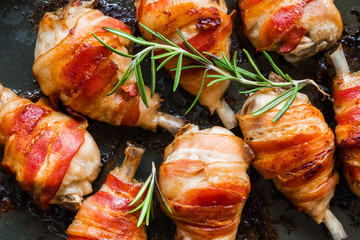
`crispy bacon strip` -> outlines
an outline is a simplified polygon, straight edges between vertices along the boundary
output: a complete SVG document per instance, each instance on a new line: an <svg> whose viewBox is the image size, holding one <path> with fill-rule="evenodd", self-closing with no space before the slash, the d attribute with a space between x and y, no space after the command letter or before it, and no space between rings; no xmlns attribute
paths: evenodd
<svg viewBox="0 0 360 240"><path fill-rule="evenodd" d="M159 185L166 202L172 210L172 215L163 204L162 209L174 220L177 227L176 239L235 239L238 225L240 221L241 212L250 191L250 183L246 171L253 157L250 148L240 139L224 128L216 127L205 130L199 130L195 125L187 125L179 131L174 140L165 150L164 161L159 170Z"/></svg>
<svg viewBox="0 0 360 240"><path fill-rule="evenodd" d="M342 22L340 14L333 3L333 0L298 0L294 1L276 0L239 0L239 5L242 11L242 17L244 25L244 33L258 50L276 51L284 55L285 59L290 62L297 62L313 55L320 51L325 50L331 47L341 35L342 31Z"/></svg>
<svg viewBox="0 0 360 240"><path fill-rule="evenodd" d="M115 125L136 126L155 131L157 126L162 124L159 115L166 118L174 124L162 126L171 132L176 132L184 123L173 116L158 113L160 99L158 95L150 96L150 89L146 88L146 92L149 104L148 109L140 99L135 77L133 76L112 95L108 95L121 77L131 62L130 58L120 56L112 52L93 37L93 32L105 42L119 51L127 54L132 52L133 45L130 41L102 29L106 27L117 29L132 34L131 30L122 22L113 18L105 16L98 10L93 10L93 1L72 1L65 7L55 12L47 13L40 23L35 52L35 62L33 66L33 72L44 93L56 104L59 99L73 112L78 112L94 119Z"/></svg>
<svg viewBox="0 0 360 240"><path fill-rule="evenodd" d="M186 37L188 42L196 48L200 52L208 52L221 57L221 52L229 56L231 40L230 42L230 35L232 31L232 22L231 15L227 15L227 9L224 1L211 1L203 0L199 1L169 0L160 0L156 1L144 0L135 0L137 20L146 26L162 34L182 48L187 49L183 41L177 34L176 29L179 29ZM204 87L198 102L206 107L212 112L216 110L227 128L232 128L237 125L235 117L223 116L218 109L222 107L220 101L229 85L229 81L224 81L209 87L206 85L212 80L208 78L204 82ZM181 72L180 83L183 88L191 94L196 96L200 89L203 78L204 69L188 69ZM165 65L166 70L176 68L178 59L174 58ZM141 28L140 29L145 39L152 41L159 41L152 35ZM193 62L185 59L182 66L193 65ZM170 74L175 78L175 72L170 72ZM214 72L210 72L207 74L214 74ZM161 51L156 54L161 54Z"/></svg>
<svg viewBox="0 0 360 240"><path fill-rule="evenodd" d="M324 222L328 227L334 224L337 228L329 229L335 239L341 239L346 235L341 225L328 209L330 200L334 194L335 186L339 180L338 174L334 168L334 135L326 123L320 111L311 105L305 94L299 94L293 104L279 120L272 124L272 120L280 110L281 106L276 107L259 116L252 116L253 111L262 107L269 101L283 92L273 89L264 89L257 92L247 99L241 111L237 115L241 129L246 141L255 152L256 157L252 164L259 173L266 179L271 179L275 184L277 189L282 193L301 211L305 212L318 223Z"/></svg>
<svg viewBox="0 0 360 240"><path fill-rule="evenodd" d="M5 144L4 158L0 165L7 173L15 176L21 187L32 195L36 203L44 209L48 208L50 201L54 199L68 171L70 164L85 142L85 136L87 124L86 120L77 121L65 115L54 111L45 105L40 103L35 104L28 100L19 97L10 90L0 85L1 101L0 106L0 140L1 144ZM83 194L89 193L85 191L81 194L80 199ZM100 156L97 162L100 163Z"/></svg>
<svg viewBox="0 0 360 240"><path fill-rule="evenodd" d="M132 180L144 152L143 148L137 147L128 143L128 146L125 151L126 158L121 168L116 168L110 172L104 184L98 192L84 201L75 217L75 219L69 227L67 231L69 240L87 239L91 240L95 239L124 240L128 239L135 240L142 240L146 239L145 225L143 224L138 229L137 224L139 216L139 211L130 214L128 213L139 205L128 207L133 200L143 185Z"/></svg>
<svg viewBox="0 0 360 240"><path fill-rule="evenodd" d="M334 64L337 75L333 81L333 86L334 108L336 116L337 125L335 130L337 146L341 149L340 153L343 163L343 171L351 189L356 195L360 197L360 118L360 71L354 73L350 73L341 45L330 57Z"/></svg>

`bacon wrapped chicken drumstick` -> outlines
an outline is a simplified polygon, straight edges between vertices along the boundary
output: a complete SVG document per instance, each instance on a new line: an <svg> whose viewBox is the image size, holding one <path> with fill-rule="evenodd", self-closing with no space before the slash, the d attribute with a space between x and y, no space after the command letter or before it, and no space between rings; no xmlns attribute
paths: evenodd
<svg viewBox="0 0 360 240"><path fill-rule="evenodd" d="M284 115L273 124L272 120L283 106L279 105L259 116L252 116L253 111L260 108L284 91L277 89L263 89L250 96L245 102L241 112L237 115L242 132L246 141L254 151L256 157L252 164L259 173L266 179L271 179L279 191L285 195L299 210L305 212L318 223L324 222L335 239L344 239L346 235L342 226L329 209L329 203L334 194L335 187L339 179L338 174L334 168L334 135L326 123L321 112L310 103L306 95L298 93L294 102Z"/></svg>
<svg viewBox="0 0 360 240"><path fill-rule="evenodd" d="M343 171L351 189L356 195L360 197L360 71L353 73L350 72L341 45L330 57L334 65L337 75L333 82L333 86L334 108L336 116L337 125L335 130L337 146L341 149L341 157L343 161Z"/></svg>
<svg viewBox="0 0 360 240"><path fill-rule="evenodd" d="M115 54L94 38L93 33L117 50L127 54L132 51L132 42L105 31L103 27L115 28L131 34L131 30L122 22L113 18L105 16L98 10L93 10L93 1L72 0L69 5L54 12L47 13L40 23L35 52L35 62L33 66L33 72L44 93L56 104L59 98L70 110L83 114L97 120L107 122L114 125L139 126L145 129L154 130L160 125L171 132L176 133L179 127L183 125L183 121L172 116L158 111L160 99L156 93L151 99L150 90L146 87L146 93L150 108L146 107L140 99L135 77L133 76L113 94L108 95L131 62L131 59Z"/></svg>
<svg viewBox="0 0 360 240"><path fill-rule="evenodd" d="M248 38L257 50L275 51L283 55L287 61L295 63L312 56L319 52L327 49L333 46L342 33L342 22L340 14L332 0L294 0L290 1L282 0L239 0L239 6L241 10L244 29L244 33Z"/></svg>
<svg viewBox="0 0 360 240"><path fill-rule="evenodd" d="M80 205L83 196L92 192L91 184L97 177L100 165L100 154L97 145L89 133L85 130L87 126L86 120L77 121L64 114L55 111L41 101L35 104L29 100L17 96L14 92L0 84L0 143L5 145L4 156L1 166L7 174L15 176L23 190L28 191L38 205L45 210L49 204L58 204L63 207L76 210Z"/></svg>
<svg viewBox="0 0 360 240"><path fill-rule="evenodd" d="M132 144L128 143L125 153L125 158L124 162L120 168L116 168L110 172L104 184L98 192L84 201L76 215L74 220L67 230L68 240L88 240L99 239L103 240L107 239L112 240L147 240L144 223L139 227L137 227L139 212L127 213L138 206L129 206L138 193L142 186L142 184L135 181L133 178L145 150Z"/></svg>
<svg viewBox="0 0 360 240"><path fill-rule="evenodd" d="M191 0L187 1L179 0L159 0L155 1L151 0L135 0L136 12L136 17L138 21L153 30L160 33L179 46L186 48L185 43L177 33L177 28L184 35L189 43L199 52L208 52L221 57L221 53L227 54L228 58L231 44L230 35L232 31L232 20L230 15L227 15L227 8L224 0L217 1L203 0ZM208 87L206 86L212 79L208 77L205 81L203 90L199 98L199 103L208 108L212 112L216 111L223 122L226 128L232 128L236 126L237 122L234 114L223 98L224 93L229 85L230 81L224 81ZM180 85L191 94L196 96L201 88L204 73L204 69L196 68L182 71L180 77ZM145 39L149 41L159 41L152 34L139 27ZM174 58L165 65L166 70L170 70L177 67L177 58ZM183 66L190 65L194 65L191 61L184 59ZM174 78L176 72L170 72ZM215 73L209 70L208 75Z"/></svg>
<svg viewBox="0 0 360 240"><path fill-rule="evenodd" d="M216 127L200 131L195 125L188 125L180 129L173 142L165 149L164 161L159 170L159 186L166 202L173 212L171 214L162 203L162 208L175 222L177 230L175 239L235 239L243 207L250 191L250 182L246 171L253 157L251 149L243 141L224 128Z"/></svg>

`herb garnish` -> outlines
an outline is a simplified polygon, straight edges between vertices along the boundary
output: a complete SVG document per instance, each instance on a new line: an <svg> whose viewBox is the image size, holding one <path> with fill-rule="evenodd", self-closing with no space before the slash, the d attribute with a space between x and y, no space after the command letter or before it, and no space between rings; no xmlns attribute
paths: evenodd
<svg viewBox="0 0 360 240"><path fill-rule="evenodd" d="M130 206L134 205L142 196L146 193L144 201L137 207L134 209L126 213L132 213L137 211L141 209L141 211L140 216L138 220L137 227L140 227L144 220L145 218L146 224L147 227L149 225L150 215L153 215L153 194L155 186L156 185L160 197L164 204L167 208L170 213L172 213L171 209L170 208L167 204L163 196L162 195L157 182L156 175L156 168L154 162L152 162L152 172L145 182L135 198L134 199L129 205Z"/></svg>
<svg viewBox="0 0 360 240"><path fill-rule="evenodd" d="M237 66L236 52L234 53L232 61L223 53L221 58L210 53L204 52L200 53L190 44L178 29L177 32L184 42L187 49L183 49L160 34L139 23L139 25L147 31L163 41L163 43L150 42L139 37L134 36L119 30L111 28L103 28L112 33L125 38L145 47L146 48L134 55L125 54L111 47L94 34L94 37L109 49L115 53L125 57L133 58L133 60L110 94L116 91L120 85L124 83L130 79L134 73L138 86L140 95L144 103L148 108L148 103L140 63L151 52L151 97L155 93L156 83L156 72L160 70L166 63L176 57L178 58L176 68L169 71L175 71L173 91L176 91L178 87L182 70L196 68L203 68L205 69L200 90L194 101L186 112L186 114L193 108L201 93L206 78L215 78L207 86L223 81L229 80L237 82L243 86L251 89L239 93L249 93L257 91L264 88L290 88L288 90L271 101L261 108L252 113L253 116L259 115L273 108L286 100L286 102L273 120L273 122L277 121L289 108L295 99L296 95L305 85L309 84L314 86L323 94L328 96L313 80L309 79L297 80L293 80L288 74L284 74L265 51L262 52L274 70L283 80L279 82L268 79L262 75L248 51L243 49L249 61L256 73L253 73ZM186 66L182 66L184 57L193 61L195 65ZM165 58L156 69L155 60ZM160 49L167 52L156 56L155 52ZM216 74L210 75L206 75L209 70L216 72ZM212 62L205 56L211 57Z"/></svg>

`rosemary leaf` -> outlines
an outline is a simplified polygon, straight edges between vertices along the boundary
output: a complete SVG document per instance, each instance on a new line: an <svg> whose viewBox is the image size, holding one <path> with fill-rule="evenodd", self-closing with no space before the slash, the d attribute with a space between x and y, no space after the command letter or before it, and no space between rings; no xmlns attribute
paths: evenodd
<svg viewBox="0 0 360 240"><path fill-rule="evenodd" d="M109 92L108 96L112 94L124 83L130 79L134 72L134 63L136 62L132 62L126 70L110 93Z"/></svg>
<svg viewBox="0 0 360 240"><path fill-rule="evenodd" d="M174 52L170 52L172 51L165 53L164 54L156 55L153 57L150 58L156 60L170 56L174 54Z"/></svg>
<svg viewBox="0 0 360 240"><path fill-rule="evenodd" d="M137 83L140 96L143 102L147 108L149 107L147 98L146 93L146 91L142 74L141 69L141 67L138 63L135 67L135 75Z"/></svg>
<svg viewBox="0 0 360 240"><path fill-rule="evenodd" d="M232 73L233 71L232 67L229 67L223 59L217 58L213 58L213 60L215 64L215 65L219 66L219 67L227 72Z"/></svg>
<svg viewBox="0 0 360 240"><path fill-rule="evenodd" d="M265 105L259 109L253 112L252 115L253 116L257 116L262 114L271 109L275 107L282 102L290 97L292 93L293 89L294 88L292 88L277 96L276 98L269 102Z"/></svg>
<svg viewBox="0 0 360 240"><path fill-rule="evenodd" d="M181 70L183 58L183 54L182 52L179 56L177 64L177 69L179 70L177 70L175 75L173 88L173 92L175 92L179 84L180 80Z"/></svg>
<svg viewBox="0 0 360 240"><path fill-rule="evenodd" d="M184 66L180 69L183 70L197 68L207 68L205 66L197 65L192 65L190 66ZM178 69L176 68L172 69L168 70L170 71L175 71Z"/></svg>
<svg viewBox="0 0 360 240"><path fill-rule="evenodd" d="M137 227L140 227L142 222L143 222L146 215L150 215L150 211L149 213L150 208L149 208L152 203L152 199L154 187L154 178L155 176L153 172L151 175L152 176L150 185L144 201L144 204L140 214L138 222ZM148 221L147 223L146 221L146 225L149 225Z"/></svg>
<svg viewBox="0 0 360 240"><path fill-rule="evenodd" d="M219 78L210 82L207 86L208 87L209 87L219 82L220 82L232 79L233 78L225 77L221 77L223 78Z"/></svg>
<svg viewBox="0 0 360 240"><path fill-rule="evenodd" d="M158 194L160 197L161 201L162 201L169 212L172 213L172 210L171 209L166 202L165 198L164 197L161 192L158 182L156 176L155 179L155 183L158 190Z"/></svg>
<svg viewBox="0 0 360 240"><path fill-rule="evenodd" d="M243 49L243 50L247 57L250 63L254 69L257 73L260 78L265 82L269 82L270 81L263 76L258 68L255 63L249 52L245 49Z"/></svg>
<svg viewBox="0 0 360 240"><path fill-rule="evenodd" d="M148 32L155 36L155 37L160 38L160 35L156 32L149 28L143 24L139 22L139 25L143 28Z"/></svg>
<svg viewBox="0 0 360 240"><path fill-rule="evenodd" d="M221 53L224 61L225 61L228 66L232 66L232 64L228 58L225 54L226 53L221 52L223 53Z"/></svg>
<svg viewBox="0 0 360 240"><path fill-rule="evenodd" d="M277 121L290 107L291 105L294 101L296 97L298 90L298 85L295 85L293 89L293 92L291 96L281 109L277 114L272 121L273 123Z"/></svg>
<svg viewBox="0 0 360 240"><path fill-rule="evenodd" d="M149 42L141 38L135 37L132 35L127 33L120 30L115 29L113 28L109 28L105 27L104 29L114 34L125 38L138 44L146 46L152 46L155 44L150 42Z"/></svg>
<svg viewBox="0 0 360 240"><path fill-rule="evenodd" d="M158 38L162 40L170 45L174 47L178 47L177 45L166 38L161 34L154 31L144 25L145 24L139 23L140 26L153 35Z"/></svg>
<svg viewBox="0 0 360 240"><path fill-rule="evenodd" d="M242 69L238 67L237 66L237 71L242 75L246 77L257 81L258 82L264 82L262 78L255 74L244 69Z"/></svg>
<svg viewBox="0 0 360 240"><path fill-rule="evenodd" d="M294 89L295 88L291 88L278 96L274 99L265 105L261 108L257 110L252 113L252 116L257 116L262 114L271 109L275 107L282 102L287 99L291 96ZM297 89L296 93L304 87L307 85L305 84L300 84Z"/></svg>
<svg viewBox="0 0 360 240"><path fill-rule="evenodd" d="M274 99L261 108L251 113L255 116L259 115L271 109L287 99L288 100L275 119L275 121L288 109L294 100L298 91L307 84L314 85L320 91L320 87L313 81L308 79L298 80L293 80L288 74L284 74L267 53L263 53L276 73L285 80L282 82L274 82L264 77L255 63L249 52L245 49L243 50L256 73L248 71L237 66L237 53L235 52L231 61L223 52L220 57L208 52L200 52L189 43L182 33L178 29L177 31L187 49L182 48L163 36L163 35L152 30L140 23L140 26L157 38L166 43L152 42L143 39L139 37L135 37L125 32L111 28L104 28L105 30L144 46L148 47L134 55L122 53L113 48L105 43L94 34L93 34L102 44L115 53L125 57L132 57L133 61L115 86L111 93L112 93L122 84L130 79L134 71L140 95L145 105L148 106L145 86L141 70L140 64L147 55L151 52L151 96L155 94L156 80L156 71L160 70L166 64L175 57L179 55L176 68L169 71L176 71L174 80L173 91L175 91L180 83L180 76L182 70L198 68L204 68L206 72L209 70L216 73L208 76L204 75L200 91L195 101L196 102L201 93L206 77L216 78L206 86L211 86L222 81L230 80L236 81L243 87L252 88L246 91L242 91L239 93L250 93L267 87L274 88L282 87L291 88ZM189 59L197 65L182 66L183 58ZM168 52L155 56L154 51L158 49ZM156 68L155 61L163 58L167 58ZM209 55L213 61L208 60ZM191 109L195 103L193 103L190 108ZM187 109L186 113L191 111ZM148 213L150 208L148 207Z"/></svg>
<svg viewBox="0 0 360 240"><path fill-rule="evenodd" d="M130 211L127 212L127 214L129 214L137 211L143 207L145 203L144 201L140 204L138 205L140 206L138 206L134 209Z"/></svg>
<svg viewBox="0 0 360 240"><path fill-rule="evenodd" d="M139 65L147 55L149 53L155 48L151 47L147 47L149 48L144 49L140 55L140 58L139 56L137 61L136 59L137 65Z"/></svg>
<svg viewBox="0 0 360 240"><path fill-rule="evenodd" d="M172 59L180 53L178 52L174 52L173 54L166 59L158 66L156 70L158 71L167 63Z"/></svg>
<svg viewBox="0 0 360 240"><path fill-rule="evenodd" d="M243 78L237 69L238 68L237 65L237 51L235 51L233 55L233 69L234 69L233 71L235 74L237 78Z"/></svg>
<svg viewBox="0 0 360 240"><path fill-rule="evenodd" d="M292 81L291 77L287 74L285 75L281 70L274 62L268 53L264 51L262 51L266 58L277 74L281 76L284 79L288 81Z"/></svg>
<svg viewBox="0 0 360 240"><path fill-rule="evenodd" d="M201 57L201 58L204 62L209 64L210 63L211 65L211 61L210 61L190 44L184 36L180 31L181 30L177 29L177 32L180 37L181 37L188 49L192 51L195 54L200 57Z"/></svg>
<svg viewBox="0 0 360 240"><path fill-rule="evenodd" d="M259 88L254 88L250 90L244 91L239 91L240 94L246 94L255 92L262 89L266 88L268 87L257 87Z"/></svg>
<svg viewBox="0 0 360 240"><path fill-rule="evenodd" d="M142 187L139 191L135 198L134 199L129 205L130 206L134 205L141 197L144 193L149 185L152 178L152 175L150 175L145 182Z"/></svg>
<svg viewBox="0 0 360 240"><path fill-rule="evenodd" d="M99 38L98 36L93 33L91 34L101 43L107 48L113 52L119 55L130 58L134 58L135 56L136 55L132 55L124 53L112 47Z"/></svg>
<svg viewBox="0 0 360 240"><path fill-rule="evenodd" d="M203 89L204 83L207 76L206 75L208 71L208 70L209 69L205 70L203 77L201 86L198 93L196 97L191 105L185 113L186 114L191 111L193 107L194 107L200 96Z"/></svg>
<svg viewBox="0 0 360 240"><path fill-rule="evenodd" d="M150 59L151 63L151 97L153 97L155 93L156 85L156 63L154 59L153 60L154 54L154 50L152 50L151 53L151 61Z"/></svg>
<svg viewBox="0 0 360 240"><path fill-rule="evenodd" d="M207 78L222 78L225 76L219 75L208 75Z"/></svg>

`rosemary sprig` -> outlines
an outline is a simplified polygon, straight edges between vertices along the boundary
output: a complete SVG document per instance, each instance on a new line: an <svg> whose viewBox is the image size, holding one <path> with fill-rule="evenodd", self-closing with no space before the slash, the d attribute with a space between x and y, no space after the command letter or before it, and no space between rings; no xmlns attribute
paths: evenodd
<svg viewBox="0 0 360 240"><path fill-rule="evenodd" d="M172 213L171 209L170 208L167 204L163 196L162 195L157 182L156 175L156 168L154 162L152 162L152 172L145 182L135 198L134 199L129 205L129 206L133 206L135 203L139 201L144 194L146 194L145 197L144 201L138 206L134 209L126 213L132 213L137 211L141 209L141 212L138 220L137 227L140 227L144 220L145 220L146 226L148 226L149 225L150 215L153 215L153 204L152 206L153 198L153 194L155 186L155 182L158 190L158 192L161 197L160 197L164 204L167 208L170 213Z"/></svg>
<svg viewBox="0 0 360 240"><path fill-rule="evenodd" d="M179 30L177 30L178 35L182 38L187 49L182 48L160 34L139 23L141 27L162 41L160 43L150 42L139 37L135 37L127 33L111 28L103 28L106 30L117 35L126 38L146 48L134 55L125 54L118 51L110 46L93 34L102 44L115 53L125 57L133 58L132 62L127 69L110 94L116 91L119 86L129 80L132 76L134 72L138 85L140 95L145 105L148 106L144 82L141 71L140 64L147 55L151 52L151 89L152 97L155 92L156 84L156 71L159 71L167 63L172 59L177 58L177 64L175 69L169 71L175 71L173 90L175 92L179 85L181 73L182 70L197 68L204 68L204 72L201 87L194 101L186 112L186 114L194 107L203 89L206 78L215 78L206 86L209 87L220 82L229 80L237 82L242 86L250 89L239 93L251 93L268 87L275 88L284 88L289 89L285 93L280 95L260 109L253 112L254 116L261 114L273 108L286 100L286 102L273 120L274 123L284 114L294 101L299 90L309 84L315 86L324 96L328 96L312 79L294 80L287 74L284 74L264 50L263 53L274 70L282 79L282 81L273 81L263 76L252 57L247 50L243 49L251 65L254 69L255 73L248 71L237 66L237 53L235 52L231 61L223 52L221 57L205 52L200 53L190 44ZM187 66L183 66L183 58L191 60L196 65ZM154 60L164 59L156 69ZM165 52L155 56L155 51L161 51ZM209 70L211 70L211 74L207 75ZM208 59L210 57L212 61Z"/></svg>

